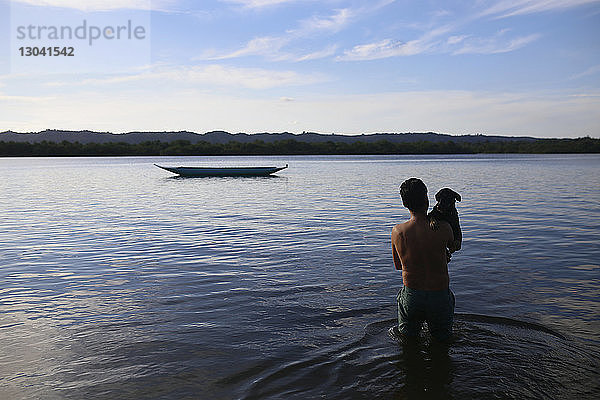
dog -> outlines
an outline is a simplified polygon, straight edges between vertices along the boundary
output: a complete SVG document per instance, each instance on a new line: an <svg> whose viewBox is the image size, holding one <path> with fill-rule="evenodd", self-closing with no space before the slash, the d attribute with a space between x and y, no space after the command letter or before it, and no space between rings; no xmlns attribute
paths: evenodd
<svg viewBox="0 0 600 400"><path fill-rule="evenodd" d="M435 198L437 202L432 211L427 214L432 230L438 230L440 221L445 221L449 223L453 231L455 244L457 245L456 251L461 248L462 238L462 233L460 227L458 212L457 212L455 204L456 201L461 201L461 196L456 192L448 188L444 188L436 193ZM450 253L447 251L448 261L450 260Z"/></svg>

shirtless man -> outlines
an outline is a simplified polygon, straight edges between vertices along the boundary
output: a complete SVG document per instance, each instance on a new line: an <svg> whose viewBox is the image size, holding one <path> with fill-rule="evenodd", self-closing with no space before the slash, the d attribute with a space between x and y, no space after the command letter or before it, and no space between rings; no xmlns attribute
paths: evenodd
<svg viewBox="0 0 600 400"><path fill-rule="evenodd" d="M460 248L460 241L455 241L451 226L444 220L436 231L432 230L426 215L429 205L426 186L420 179L411 178L402 183L400 191L404 206L409 209L411 216L409 220L394 227L391 238L394 264L397 270L402 270L403 286L397 297L398 309L398 330L402 337L410 340L418 337L423 321L427 321L429 329L433 338L444 343L451 338L455 302L453 293L449 290L449 281L446 248L452 253Z"/></svg>

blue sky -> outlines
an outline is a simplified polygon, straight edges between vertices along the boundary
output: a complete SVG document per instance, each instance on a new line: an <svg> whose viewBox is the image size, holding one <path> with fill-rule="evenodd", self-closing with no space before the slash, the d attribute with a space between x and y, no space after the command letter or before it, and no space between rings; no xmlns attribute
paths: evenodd
<svg viewBox="0 0 600 400"><path fill-rule="evenodd" d="M171 130L248 132L312 131L341 134L384 132L436 132L454 134L492 134L545 137L600 137L600 0L530 0L414 1L392 0L353 1L343 0L223 0L201 1L177 0L24 0L14 1L0 0L0 51L7 56L0 57L0 130L35 131L47 128L123 132L138 130ZM70 59L23 58L17 54L16 27L22 23L78 25L83 19L103 25L132 20L149 28L144 42L98 41L93 47L84 42L52 41L52 45L74 46L78 54ZM39 45L44 42L31 41L25 45Z"/></svg>

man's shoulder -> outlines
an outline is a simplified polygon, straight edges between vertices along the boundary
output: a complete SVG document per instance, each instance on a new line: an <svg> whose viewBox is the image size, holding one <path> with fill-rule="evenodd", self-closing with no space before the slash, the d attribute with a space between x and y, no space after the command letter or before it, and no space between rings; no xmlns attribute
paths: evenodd
<svg viewBox="0 0 600 400"><path fill-rule="evenodd" d="M395 225L392 230L393 233L397 233L401 232L405 230L409 223L409 221L406 221Z"/></svg>
<svg viewBox="0 0 600 400"><path fill-rule="evenodd" d="M409 221L405 221L405 222L395 225L392 230L392 240L400 240L400 239L405 233L409 224Z"/></svg>

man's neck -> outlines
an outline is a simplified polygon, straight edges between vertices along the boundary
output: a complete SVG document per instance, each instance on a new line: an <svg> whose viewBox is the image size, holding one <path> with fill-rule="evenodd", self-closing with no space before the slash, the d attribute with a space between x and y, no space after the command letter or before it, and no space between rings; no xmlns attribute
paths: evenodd
<svg viewBox="0 0 600 400"><path fill-rule="evenodd" d="M425 211L415 211L409 210L411 215L411 219L415 220L416 221L422 220L427 218L426 213Z"/></svg>

